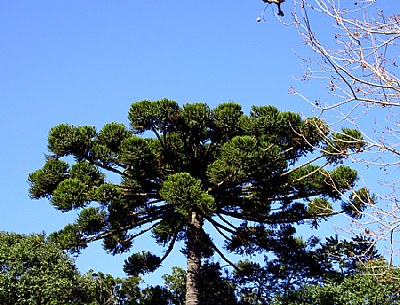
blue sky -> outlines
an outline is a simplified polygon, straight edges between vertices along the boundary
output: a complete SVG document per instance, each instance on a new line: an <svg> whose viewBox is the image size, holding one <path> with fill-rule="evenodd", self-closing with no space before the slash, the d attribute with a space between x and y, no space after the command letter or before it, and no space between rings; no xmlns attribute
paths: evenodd
<svg viewBox="0 0 400 305"><path fill-rule="evenodd" d="M170 98L180 103L203 101L215 106L219 103L231 100L242 104L246 112L252 104L261 105L272 104L283 110L290 110L310 115L309 105L287 93L290 86L301 86L291 75L301 76L301 61L295 54L306 51L293 27L283 26L274 18L272 5L265 11L266 23L257 23L256 19L266 6L261 0L218 0L190 1L122 0L118 1L90 0L83 1L69 0L48 1L40 0L2 0L0 4L0 94L1 115L0 128L2 170L0 178L2 193L0 220L0 230L20 233L49 232L59 229L72 220L74 215L60 213L52 208L45 200L33 201L28 198L27 175L43 166L49 128L61 123L101 126L112 121L127 123L127 114L130 103L144 99ZM76 262L83 272L90 268L122 276L121 259L103 253L97 244L84 252ZM143 239L135 244L140 248L151 249L154 241ZM178 252L167 264L174 265L184 258ZM292 1L282 5L289 21ZM309 92L323 90L320 88L308 88ZM163 269L158 274L167 273Z"/></svg>

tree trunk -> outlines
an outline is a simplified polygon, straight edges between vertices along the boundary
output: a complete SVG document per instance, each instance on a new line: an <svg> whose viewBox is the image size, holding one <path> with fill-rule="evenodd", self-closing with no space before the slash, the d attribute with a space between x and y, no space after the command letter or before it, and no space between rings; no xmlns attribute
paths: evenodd
<svg viewBox="0 0 400 305"><path fill-rule="evenodd" d="M200 305L200 278L199 276L201 264L201 237L202 219L196 212L192 212L190 224L188 228L187 236L188 240L187 244L188 250L187 266L186 285L186 305Z"/></svg>

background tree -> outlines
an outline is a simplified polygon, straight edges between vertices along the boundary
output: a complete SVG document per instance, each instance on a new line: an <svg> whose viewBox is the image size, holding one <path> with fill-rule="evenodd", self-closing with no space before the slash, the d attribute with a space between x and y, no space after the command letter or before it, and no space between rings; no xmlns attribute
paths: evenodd
<svg viewBox="0 0 400 305"><path fill-rule="evenodd" d="M201 289L200 298L200 304L205 305L218 305L227 304L238 305L242 304L236 296L235 291L237 287L236 283L233 281L231 276L226 269L224 270L220 265L220 264L207 261L201 267L199 276ZM186 271L179 267L173 267L173 271L171 275L164 275L163 277L166 289L171 292L171 300L174 305L185 305L186 285Z"/></svg>
<svg viewBox="0 0 400 305"><path fill-rule="evenodd" d="M202 304L231 304L244 305L291 304L302 297L306 300L306 296L312 290L316 296L318 287L325 287L320 290L335 293L330 287L345 287L344 281L349 284L359 279L361 271L365 277L367 268L364 263L369 262L368 270L383 279L382 257L376 251L371 240L361 240L358 236L349 241L340 240L336 237L327 238L322 244L317 238L313 237L307 242L303 242L301 238L283 239L275 247L273 258L265 257L265 263L261 264L254 261L239 261L236 269L221 267L220 264L207 261L202 265L200 275L202 291L200 298ZM172 274L163 276L165 284L162 288L170 292L169 300L171 304L178 305L185 304L185 292L186 272L182 268L174 267ZM353 298L353 301L366 300L365 296L374 294L379 283L369 286L363 283L362 297ZM360 293L354 288L349 289L348 296L356 296L349 291ZM314 304L310 299L308 304ZM390 286L383 283L388 289Z"/></svg>
<svg viewBox="0 0 400 305"><path fill-rule="evenodd" d="M237 268L233 273L232 281L236 284L239 298L242 304L272 304L277 297L284 299L300 289L312 285L323 285L328 282L333 283L341 282L346 278L358 272L361 263L381 258L373 245L373 241L355 236L351 241L340 240L336 237L329 237L322 244L317 237L312 237L306 242L301 238L291 236L275 242L272 259L266 256L263 264L252 261L240 261Z"/></svg>
<svg viewBox="0 0 400 305"><path fill-rule="evenodd" d="M345 278L339 282L329 282L324 285L308 285L298 290L291 291L291 294L278 298L274 304L279 305L303 305L310 304L323 305L348 304L361 305L365 304L376 305L387 305L396 304L400 301L399 288L399 269L387 265L387 263L381 260L375 260L361 266L357 273Z"/></svg>
<svg viewBox="0 0 400 305"><path fill-rule="evenodd" d="M368 193L365 189L350 194L350 200L344 200L343 194L355 186L357 179L357 171L339 164L347 152L363 148L364 144L360 134L347 128L340 135L329 133L326 125L318 118L301 119L300 115L290 112L282 112L271 106L253 107L249 115L245 115L237 103L224 103L211 110L205 103L187 104L180 108L176 102L166 99L157 101L143 101L132 104L129 112L130 130L123 125L115 123L107 124L99 131L89 126L78 127L62 124L51 129L48 141L49 156L43 168L29 175L30 196L36 199L46 197L60 211L80 210L76 221L50 236L64 247L79 252L91 242L101 239L106 250L113 254L129 251L136 237L151 231L157 243L167 248L162 258L148 252L134 253L126 260L124 270L131 275L154 271L169 254L177 241L185 241L184 252L187 256L186 305L200 304L199 276L202 258L210 257L215 252L230 263L203 227L206 221L225 238L227 249L249 254L261 249L260 242L267 243L280 238L281 234L295 234L294 226L308 221L315 226L321 220L338 213L333 211L332 204L337 201L348 215L358 216L363 207L359 197ZM342 153L336 155L315 152L315 147L327 150L339 147ZM75 163L70 165L61 159L70 156ZM121 179L113 182L105 178L108 173L114 181L116 174Z"/></svg>
<svg viewBox="0 0 400 305"><path fill-rule="evenodd" d="M59 304L92 305L136 305L155 304L166 305L170 304L169 297L170 293L164 288L158 287L148 287L142 290L139 286L141 279L137 277L115 278L108 274L90 271L86 275L81 275L75 266L74 261L55 244L47 241L44 235L24 235L1 232L0 237L0 304L9 305L55 305Z"/></svg>
<svg viewBox="0 0 400 305"><path fill-rule="evenodd" d="M95 273L91 269L86 275L82 276L86 286L86 293L90 296L90 300L92 301L91 305L120 305L124 304L129 305L133 305L142 304L142 291L139 286L141 280L139 277L115 278L111 275L100 272ZM164 304L160 302L159 304Z"/></svg>
<svg viewBox="0 0 400 305"><path fill-rule="evenodd" d="M294 93L309 103L329 122L345 122L361 131L366 142L363 152L348 157L364 166L366 181L374 181L369 178L373 173L379 193L380 205L371 204L369 209L365 211L364 221L353 222L353 232L366 234L378 242L384 243L390 257L394 257L399 248L394 243L399 226L399 193L397 173L399 162L399 137L398 108L400 104L400 81L398 73L400 31L398 9L398 3L373 0L350 1L336 0L296 0L293 12L294 22L303 41L313 51L303 57L306 65L304 79L311 85L318 86L322 84L326 87L326 93L323 97L308 95L294 89Z"/></svg>
<svg viewBox="0 0 400 305"><path fill-rule="evenodd" d="M149 286L145 288L140 288L141 279L137 277L115 278L109 274L105 274L101 272L94 273L93 271L89 271L83 278L87 286L87 292L92 301L91 305L149 305L153 304L166 305L172 305L172 293L165 288L158 286Z"/></svg>
<svg viewBox="0 0 400 305"><path fill-rule="evenodd" d="M91 300L89 296L86 292L87 286L77 270L73 262L59 247L54 244L46 242L44 235L21 235L13 233L0 233L0 303L6 305L13 305L66 304L91 304Z"/></svg>

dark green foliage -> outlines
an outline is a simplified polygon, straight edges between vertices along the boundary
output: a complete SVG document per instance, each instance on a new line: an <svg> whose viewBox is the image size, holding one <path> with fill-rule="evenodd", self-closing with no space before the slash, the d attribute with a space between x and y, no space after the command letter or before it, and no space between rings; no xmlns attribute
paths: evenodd
<svg viewBox="0 0 400 305"><path fill-rule="evenodd" d="M69 224L65 226L62 230L53 233L49 235L49 240L57 244L64 249L69 249L73 252L78 252L82 249L87 248L87 242L83 239L83 235L81 232L78 224L74 223L75 224Z"/></svg>
<svg viewBox="0 0 400 305"><path fill-rule="evenodd" d="M353 152L359 152L365 147L366 143L363 139L360 131L353 129L346 128L342 128L342 132L333 134L332 135L331 139L327 141L327 147L325 148L325 152L328 161L334 163L338 163L342 162L347 157L348 153Z"/></svg>
<svg viewBox="0 0 400 305"><path fill-rule="evenodd" d="M295 232L295 225L308 222L315 227L319 221L334 214L334 204L340 206L343 194L355 186L358 173L347 166L337 166L334 170L315 164L301 164L306 158L327 159L325 164L338 163L349 151L362 147L359 133L343 128L343 135L329 134L326 124L318 118L302 119L298 114L280 111L272 106L253 106L249 115L245 115L237 103L224 103L212 109L205 103L186 104L181 108L176 102L165 99L157 101L143 101L132 104L129 111L130 130L118 123L107 124L99 131L90 126L78 127L64 124L51 128L48 147L51 154L43 168L29 175L30 195L36 199L46 197L61 211L80 210L77 222L50 236L64 247L78 252L93 241L102 239L104 248L114 255L129 250L135 237L150 231L159 244L168 247L163 258L147 257L153 259L153 264L143 260L145 271L151 271L167 257L177 241L183 240L192 254L210 256L214 252L222 253L203 229L203 224L208 223L225 237L227 249L240 253L265 250L272 251L280 240L289 240ZM366 194L362 192L353 197L353 204L361 211ZM131 274L137 274L136 263L139 257L133 255L130 262ZM72 156L77 163L68 166L59 158ZM336 150L329 154L333 146ZM297 246L295 240L290 245Z"/></svg>
<svg viewBox="0 0 400 305"><path fill-rule="evenodd" d="M73 261L64 254L60 248L54 244L46 242L44 235L22 235L11 233L0 233L0 304L5 305L30 305L47 304L52 305L77 304L90 304L90 299L86 292L87 286L74 266Z"/></svg>
<svg viewBox="0 0 400 305"><path fill-rule="evenodd" d="M270 304L276 295L285 294L289 291L306 283L312 283L319 282L321 276L331 270L332 266L329 265L325 257L321 255L320 250L315 246L320 242L316 238L312 238L306 242L299 238L292 237L290 229L282 233L282 238L271 238L266 246L274 255L270 258L265 257L265 265L251 261L240 261L234 271L232 279L237 286L237 295L243 304Z"/></svg>
<svg viewBox="0 0 400 305"><path fill-rule="evenodd" d="M42 197L50 197L50 194L57 188L58 184L66 178L69 165L65 162L58 159L49 158L43 168L33 173L29 174L28 180L31 187L29 193L32 199L38 199Z"/></svg>
<svg viewBox="0 0 400 305"><path fill-rule="evenodd" d="M395 275L398 271L390 276L387 267L383 268L381 257L377 253L372 241L361 237L356 237L349 241L339 240L335 237L328 238L323 244L318 238L313 237L306 241L291 236L288 229L285 238L273 240L268 244L274 255L270 258L265 258L264 264L248 260L239 262L231 274L218 264L207 262L202 266L200 278L204 293L201 304L238 304L243 305L324 304L322 297L327 299L336 293L335 286L343 286L340 291L344 295L353 297L354 302L366 301L365 295L372 296L379 285L385 286L384 291L391 291L391 294L399 292L392 288L397 285ZM170 300L177 305L184 304L185 296L185 270L174 266L172 274L164 276L165 288L171 292ZM361 279L362 293L356 294L359 284L350 287L343 284L359 280L359 273L365 273ZM309 290L320 296L319 303L314 303L315 299L309 298ZM333 299L337 303L325 303L329 304L353 304L350 302L344 303L338 302L340 295L335 295ZM382 300L384 295L382 291L376 300ZM381 276L380 284L376 283L377 275ZM371 261L374 266L381 266L382 268L372 269ZM385 282L385 274L389 275Z"/></svg>
<svg viewBox="0 0 400 305"><path fill-rule="evenodd" d="M372 240L358 236L349 241L340 240L336 237L327 238L322 244L318 238L312 237L307 241L293 236L294 228L287 226L278 232L261 235L255 234L260 240L256 241L261 247L255 247L252 243L242 244L239 249L248 254L267 251L273 254L264 257L264 264L248 260L239 262L229 280L235 285L237 298L243 304L272 304L277 297L285 299L288 295L296 294L298 290L307 285L322 285L326 283L339 283L349 277L356 275L362 266L370 261L382 259L375 248ZM253 232L260 231L260 227L255 227ZM247 236L246 240L251 240L251 236Z"/></svg>
<svg viewBox="0 0 400 305"><path fill-rule="evenodd" d="M373 193L372 195L365 187L355 191L353 191L350 196L350 201L342 203L342 210L348 215L354 218L360 218L362 217L362 213L368 205L374 205L376 202L376 197Z"/></svg>
<svg viewBox="0 0 400 305"><path fill-rule="evenodd" d="M212 122L214 128L211 128L213 134L212 136L216 139L216 142L224 142L230 138L239 135L241 132L241 122L244 118L241 106L235 103L226 103L219 105L213 109L211 115L213 119Z"/></svg>
<svg viewBox="0 0 400 305"><path fill-rule="evenodd" d="M326 198L314 198L308 205L308 213L312 215L325 215L323 214L329 215L333 212L332 207L332 206L328 201Z"/></svg>
<svg viewBox="0 0 400 305"><path fill-rule="evenodd" d="M95 192L94 199L102 205L106 206L114 202L120 202L122 198L122 194L121 189L117 186L110 184L103 184L98 187Z"/></svg>
<svg viewBox="0 0 400 305"><path fill-rule="evenodd" d="M310 304L321 305L335 305L339 304L348 305L388 305L397 304L400 300L400 287L398 279L400 274L399 268L388 267L385 262L379 260L373 261L361 267L355 274L348 277L339 282L327 283L323 285L307 285L299 290L293 291L288 295L279 297L274 304L277 305L306 305Z"/></svg>
<svg viewBox="0 0 400 305"><path fill-rule="evenodd" d="M156 286L152 287L149 287L142 290L141 293L140 297L137 302L134 303L129 301L123 304L130 305L151 305L155 304L160 305L174 305L176 304L171 301L172 299L170 291L160 286Z"/></svg>
<svg viewBox="0 0 400 305"><path fill-rule="evenodd" d="M345 278L356 273L359 269L360 265L365 264L369 261L374 260L381 259L381 257L378 253L374 245L374 241L372 239L362 236L355 236L349 241L340 241L337 236L327 238L325 243L323 243L318 251L320 257L322 257L328 264L333 271L335 267L340 272L330 271L325 274L325 278L329 278L330 281L340 282Z"/></svg>
<svg viewBox="0 0 400 305"><path fill-rule="evenodd" d="M147 251L147 252L144 251L140 253L136 253L132 255L126 260L125 261L124 272L130 275L131 275L138 276L136 275L152 272L156 269L157 269L160 264L160 259L156 256Z"/></svg>
<svg viewBox="0 0 400 305"><path fill-rule="evenodd" d="M176 102L167 99L163 99L156 102L146 100L140 101L142 102L132 104L130 108L128 117L130 121L132 130L136 133L141 133L145 131L151 131L159 133L166 134L172 131L176 122L179 117L180 108Z"/></svg>
<svg viewBox="0 0 400 305"><path fill-rule="evenodd" d="M69 173L71 179L77 179L87 186L91 187L100 185L103 183L104 179L104 175L99 172L97 167L84 161L80 162L78 162L75 164L71 166L71 169Z"/></svg>
<svg viewBox="0 0 400 305"><path fill-rule="evenodd" d="M90 208L83 209L79 214L77 219L77 223L81 231L85 234L95 234L99 232L104 229L104 227L106 224L106 212L101 210L101 209L93 207L88 207Z"/></svg>
<svg viewBox="0 0 400 305"><path fill-rule="evenodd" d="M216 208L214 198L201 189L201 181L192 177L189 173L177 173L179 174L170 175L166 181L164 182L160 191L160 197L174 206L176 211L185 217L188 217L192 211L199 211L203 214L208 216L215 212Z"/></svg>
<svg viewBox="0 0 400 305"><path fill-rule="evenodd" d="M120 144L122 142L126 139L130 137L130 133L126 127L122 124L114 123L109 123L111 124L106 124L99 133L98 136L98 145L102 145L111 151L111 152L118 153Z"/></svg>
<svg viewBox="0 0 400 305"><path fill-rule="evenodd" d="M140 278L135 276L122 279L113 277L109 274L89 272L85 275L81 275L76 268L73 260L55 244L46 240L45 235L23 235L12 233L0 233L0 305L63 305L67 304L78 305L143 305L148 304L171 305L172 295L166 288L158 287L139 288Z"/></svg>
<svg viewBox="0 0 400 305"><path fill-rule="evenodd" d="M77 179L70 178L60 182L57 188L53 193L51 201L57 208L63 211L69 211L73 209L78 209L83 207L87 205L90 200L88 196L88 192L90 189L84 183Z"/></svg>
<svg viewBox="0 0 400 305"><path fill-rule="evenodd" d="M76 127L70 126L66 124L61 124L51 129L49 134L48 143L48 149L52 152L59 157L70 155L74 156L78 160L83 160L87 158L93 143L93 139L96 135L96 131L95 127L89 126Z"/></svg>
<svg viewBox="0 0 400 305"><path fill-rule="evenodd" d="M202 292L200 296L200 304L205 305L223 305L227 304L232 305L237 305L242 304L237 298L235 292L237 286L228 273L224 274L221 266L217 263L206 262L201 268L200 275L199 277L201 282ZM186 280L186 272L182 269L178 267L173 267L173 271L172 274L163 276L165 283L165 287L170 293L169 299L172 304L177 305L185 305L185 296L186 290L185 286Z"/></svg>
<svg viewBox="0 0 400 305"><path fill-rule="evenodd" d="M87 293L92 301L91 305L137 305L148 304L141 301L145 300L148 293L139 288L140 279L139 277L117 278L112 277L110 274L105 274L101 272L94 273L91 269L86 275L82 277L87 286ZM161 301L160 305L166 304Z"/></svg>

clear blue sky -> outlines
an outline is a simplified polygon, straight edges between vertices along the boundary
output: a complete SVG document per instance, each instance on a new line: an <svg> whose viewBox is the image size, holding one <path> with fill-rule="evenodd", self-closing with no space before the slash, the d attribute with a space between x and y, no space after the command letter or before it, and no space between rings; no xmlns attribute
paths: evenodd
<svg viewBox="0 0 400 305"><path fill-rule="evenodd" d="M74 219L74 215L63 214L53 209L46 200L35 201L29 200L27 178L29 173L42 167L47 149L47 136L50 128L60 123L101 126L112 121L127 123L127 114L130 103L144 99L170 98L182 103L202 101L214 106L221 102L232 100L242 104L246 111L254 104L261 105L272 104L283 110L290 110L310 115L309 105L287 93L290 85L299 86L291 75L301 75L301 62L294 53L305 51L294 28L284 26L275 19L271 5L265 12L266 23L257 23L256 19L266 6L261 0L218 0L190 1L122 0L118 1L90 0L81 1L71 0L46 1L42 0L2 0L0 4L0 96L1 114L0 129L2 169L0 179L2 194L0 220L0 230L27 233L58 230ZM121 259L103 253L97 245L86 250L76 263L83 272L90 268L122 276ZM137 249L153 246L153 240L139 240ZM292 2L288 1L283 7L289 21ZM184 258L177 253L168 264L174 265Z"/></svg>

